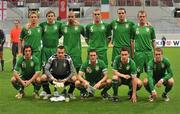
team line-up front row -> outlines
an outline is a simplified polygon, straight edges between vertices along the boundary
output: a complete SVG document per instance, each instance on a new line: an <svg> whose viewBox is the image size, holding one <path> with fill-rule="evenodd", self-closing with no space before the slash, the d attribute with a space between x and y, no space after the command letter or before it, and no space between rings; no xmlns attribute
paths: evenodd
<svg viewBox="0 0 180 114"><path fill-rule="evenodd" d="M129 98L132 102L137 102L137 96L136 92L140 89L142 85L142 81L137 77L137 70L135 62L129 57L129 51L127 47L123 47L120 51L118 56L116 56L113 65L113 74L112 81L108 76L107 67L103 61L99 59L98 60L97 51L93 49L89 51L88 55L88 59L82 65L77 75L71 58L71 57L65 53L64 46L59 46L56 51L56 53L49 58L48 62L45 66L44 70L44 74L41 76L38 58L36 58L33 54L31 46L26 45L23 50L23 56L17 61L16 65L12 79L12 85L18 90L18 94L14 97L21 99L25 94L23 89L31 84L34 86L34 92L33 94L35 98L40 98L39 93L38 93L40 89L41 85L45 85L49 83L56 85L54 89L54 96L58 97L57 85L61 87L58 83L64 86L70 85L68 92L65 88L62 93L66 98L70 99L68 98L74 99L73 92L75 86L80 91L80 95L82 99L94 96L94 91L100 89L104 89L100 92L103 99L111 99L116 102L119 100L118 95L118 87L123 84L129 86L128 94ZM158 96L155 89L155 85L158 87L165 86L165 89L162 95L165 101L169 101L169 98L167 94L171 89L173 85L174 81L172 77L172 73L169 62L167 58L163 57L163 52L161 48L156 48L154 52L154 58L148 63L147 76L144 80L144 86L151 95L149 97L149 101L153 101ZM47 99L51 97L51 93L49 88L45 88L46 93L43 97L43 99ZM112 87L113 91L113 96L110 95L106 92Z"/></svg>

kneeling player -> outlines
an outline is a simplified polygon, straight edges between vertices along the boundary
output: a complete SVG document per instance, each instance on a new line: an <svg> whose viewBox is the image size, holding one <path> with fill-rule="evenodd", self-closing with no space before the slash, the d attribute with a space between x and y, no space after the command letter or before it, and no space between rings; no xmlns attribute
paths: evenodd
<svg viewBox="0 0 180 114"><path fill-rule="evenodd" d="M157 97L156 89L155 91L155 85L159 88L163 84L165 87L165 89L162 95L162 97L165 101L169 101L170 100L167 94L171 89L173 87L174 81L173 76L172 78L173 74L170 66L169 60L167 58L163 57L163 52L161 48L156 48L154 54L154 59L149 62L148 65L148 70L147 75L148 77L144 79L144 85L147 91L151 94L149 98L150 103L151 102L155 100L153 99Z"/></svg>
<svg viewBox="0 0 180 114"><path fill-rule="evenodd" d="M72 84L75 87L74 82L76 81L76 77L72 75L75 75L75 70L71 57L65 54L65 51L64 46L59 46L57 49L56 54L50 57L47 64L45 66L45 75L42 76L41 79L43 85L46 93L47 93L44 97L43 99L47 99L51 96L51 92L50 91L49 86L47 86L48 81L50 81L52 84L53 80L55 82L59 82L64 83L65 86L69 84L71 84L71 87L72 87ZM70 98L75 99L75 95L74 97L73 94L74 88L71 88L70 88L67 95L66 89L62 92L66 95L64 96ZM54 96L59 96L59 94L57 90L57 88L55 88Z"/></svg>
<svg viewBox="0 0 180 114"><path fill-rule="evenodd" d="M28 45L27 44L24 48L23 53L24 56L20 57L17 62L15 67L13 76L11 80L11 82L14 87L14 88L18 90L18 94L15 96L17 99L21 99L25 94L24 93L24 88L28 86L32 83L34 87L34 91L33 95L35 98L39 98L39 96L38 92L40 88L40 75L39 60L34 56L32 56L32 51L30 46Z"/></svg>
<svg viewBox="0 0 180 114"><path fill-rule="evenodd" d="M94 90L99 89L100 89L104 88L101 93L101 96L105 99L109 98L111 96L106 92L110 89L111 85L111 81L108 77L107 73L107 69L105 63L101 60L97 59L97 54L96 50L90 50L89 55L89 60L88 60L84 63L83 63L81 67L78 75L78 79L75 84L81 91L81 98L84 98L88 96L88 95L87 91L83 91L83 89L93 88ZM93 92L91 92L91 95L93 95Z"/></svg>
<svg viewBox="0 0 180 114"><path fill-rule="evenodd" d="M141 88L142 84L141 80L136 77L137 74L135 62L130 58L129 57L129 52L128 48L124 47L123 47L120 52L120 55L116 56L116 57L113 64L113 76L114 74L112 81L112 86L114 94L113 95L113 101L118 101L118 86L122 84L127 85L128 85L130 89L128 94L132 102L136 102L136 90L139 90Z"/></svg>

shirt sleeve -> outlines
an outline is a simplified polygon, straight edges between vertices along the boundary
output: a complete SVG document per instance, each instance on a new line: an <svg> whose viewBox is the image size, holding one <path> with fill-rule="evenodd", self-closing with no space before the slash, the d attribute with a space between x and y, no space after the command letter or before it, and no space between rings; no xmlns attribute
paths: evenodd
<svg viewBox="0 0 180 114"><path fill-rule="evenodd" d="M20 35L20 40L23 40L28 34L28 32L24 26L23 28Z"/></svg>
<svg viewBox="0 0 180 114"><path fill-rule="evenodd" d="M45 66L45 73L50 79L54 78L50 71L53 61L53 58L51 56Z"/></svg>
<svg viewBox="0 0 180 114"><path fill-rule="evenodd" d="M75 71L76 73L75 68L76 67L74 67L72 59L69 60L70 68L70 72L71 72L69 76L65 78L67 79L65 80L69 80L74 74L75 76Z"/></svg>
<svg viewBox="0 0 180 114"><path fill-rule="evenodd" d="M118 56L116 57L115 58L113 62L113 70L118 70Z"/></svg>
<svg viewBox="0 0 180 114"><path fill-rule="evenodd" d="M107 67L104 62L103 60L101 64L102 66L102 70L103 74L107 74Z"/></svg>
<svg viewBox="0 0 180 114"><path fill-rule="evenodd" d="M14 71L18 73L20 73L21 69L22 57L21 58L20 57L16 63Z"/></svg>
<svg viewBox="0 0 180 114"><path fill-rule="evenodd" d="M153 27L151 27L151 39L154 40L156 38L155 31Z"/></svg>
<svg viewBox="0 0 180 114"><path fill-rule="evenodd" d="M85 30L84 26L81 25L81 34L84 38L85 36Z"/></svg>
<svg viewBox="0 0 180 114"><path fill-rule="evenodd" d="M173 72L172 71L171 66L168 60L166 62L167 67L167 71L165 77L163 77L163 80L167 81L169 79L173 76Z"/></svg>
<svg viewBox="0 0 180 114"><path fill-rule="evenodd" d="M107 38L109 38L112 34L111 29L111 25L110 24L106 24L106 30L107 28L106 33Z"/></svg>
<svg viewBox="0 0 180 114"><path fill-rule="evenodd" d="M84 74L86 71L86 66L84 62L81 66L79 71L83 72Z"/></svg>
<svg viewBox="0 0 180 114"><path fill-rule="evenodd" d="M38 58L36 58L34 59L35 65L35 70L36 72L40 72L40 64Z"/></svg>
<svg viewBox="0 0 180 114"><path fill-rule="evenodd" d="M131 75L132 77L136 77L137 75L137 70L136 65L134 61L132 61L131 66Z"/></svg>
<svg viewBox="0 0 180 114"><path fill-rule="evenodd" d="M153 62L151 60L148 64L147 74L148 78L147 76L148 80L148 83L151 91L153 91L155 89L154 85L153 72Z"/></svg>
<svg viewBox="0 0 180 114"><path fill-rule="evenodd" d="M85 30L85 38L89 39L90 27L89 25L86 25Z"/></svg>

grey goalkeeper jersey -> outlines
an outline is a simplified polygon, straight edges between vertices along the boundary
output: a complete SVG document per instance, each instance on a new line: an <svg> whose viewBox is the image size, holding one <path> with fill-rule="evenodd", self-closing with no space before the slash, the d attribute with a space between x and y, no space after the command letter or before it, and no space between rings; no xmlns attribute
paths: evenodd
<svg viewBox="0 0 180 114"><path fill-rule="evenodd" d="M48 59L48 63L45 66L45 73L50 79L54 78L59 79L65 79L67 80L71 78L75 73L74 65L73 64L72 60L70 56L66 54L64 59L62 60L58 59L56 54L54 55L53 55Z"/></svg>

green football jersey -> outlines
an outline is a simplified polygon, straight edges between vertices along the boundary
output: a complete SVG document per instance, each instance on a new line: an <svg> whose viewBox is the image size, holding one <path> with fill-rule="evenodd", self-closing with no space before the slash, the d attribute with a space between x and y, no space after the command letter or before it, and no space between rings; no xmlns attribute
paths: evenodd
<svg viewBox="0 0 180 114"><path fill-rule="evenodd" d="M72 57L73 63L76 68L81 66L82 62L81 54L82 54L81 36L82 35L84 36L85 35L85 31L83 26L81 25L77 25L73 26L66 24L64 24L61 28L62 35L64 36L63 44L67 53L68 54Z"/></svg>
<svg viewBox="0 0 180 114"><path fill-rule="evenodd" d="M46 22L41 23L40 25L41 27L43 32L42 33L42 46L48 48L57 48L59 41L60 36L61 38L60 34L60 30L62 23L59 21L54 21L54 23L50 24L46 21Z"/></svg>
<svg viewBox="0 0 180 114"><path fill-rule="evenodd" d="M156 63L154 59L150 61L149 60L147 74L148 75L148 79L151 90L154 90L154 84L160 80L160 79L164 79L162 80L166 81L172 77L173 75L172 69L171 69L169 60L167 58L163 57L161 62L157 63Z"/></svg>
<svg viewBox="0 0 180 114"><path fill-rule="evenodd" d="M85 36L83 35L85 35L84 27L80 25L78 26L72 26L65 24L64 24L61 29L62 33L62 34L64 37L63 44L66 50L66 51L69 55L76 56L81 56L81 35Z"/></svg>
<svg viewBox="0 0 180 114"><path fill-rule="evenodd" d="M118 18L117 20L112 21L110 24L113 34L112 42L113 46L118 47L130 47L130 40L132 36L132 32L134 24L133 22L129 20L125 20L123 23L119 22Z"/></svg>
<svg viewBox="0 0 180 114"><path fill-rule="evenodd" d="M34 56L32 56L30 60L25 60L25 57L23 56L19 58L15 66L15 72L19 73L23 78L28 79L32 78L32 77L36 72L40 72L40 67L38 58Z"/></svg>
<svg viewBox="0 0 180 114"><path fill-rule="evenodd" d="M20 40L23 40L24 38L24 45L31 45L32 49L33 52L40 51L41 51L41 42L42 30L40 26L39 25L35 26L37 27L31 28L27 31L25 27L24 26L20 35Z"/></svg>
<svg viewBox="0 0 180 114"><path fill-rule="evenodd" d="M139 52L148 51L153 51L152 43L155 38L156 38L154 28L151 26L146 26L142 27L138 25L135 25L133 28L133 37L132 37L135 41L135 51L141 51Z"/></svg>
<svg viewBox="0 0 180 114"><path fill-rule="evenodd" d="M92 49L96 49L97 51L106 50L107 50L108 46L108 37L112 35L111 34L110 26L106 23L101 22L100 24L92 24L92 23L87 25L86 28L86 36L89 41L88 42L88 50Z"/></svg>
<svg viewBox="0 0 180 114"><path fill-rule="evenodd" d="M132 76L136 76L137 74L137 70L135 62L130 58L128 59L128 63L124 64L121 62L121 58L118 54L118 56L116 56L113 64L113 70L116 70L120 73Z"/></svg>
<svg viewBox="0 0 180 114"><path fill-rule="evenodd" d="M92 84L94 84L101 80L103 78L103 74L106 73L107 73L107 68L105 64L102 60L98 60L96 61L96 65L91 65L89 60L88 60L84 63L83 63L80 69L80 73L81 72L85 73L85 79L91 83Z"/></svg>

